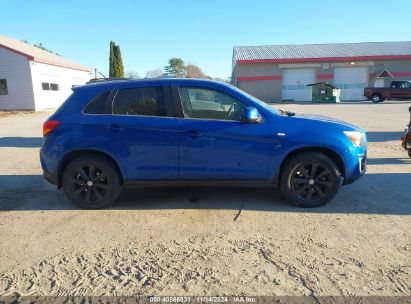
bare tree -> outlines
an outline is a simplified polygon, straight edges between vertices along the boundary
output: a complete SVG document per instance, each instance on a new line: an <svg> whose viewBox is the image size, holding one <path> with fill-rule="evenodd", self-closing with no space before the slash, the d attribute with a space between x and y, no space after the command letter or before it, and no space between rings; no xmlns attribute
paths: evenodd
<svg viewBox="0 0 411 304"><path fill-rule="evenodd" d="M186 77L189 78L196 78L205 79L209 78L202 70L201 68L196 65L192 64L189 64L184 67L184 68L186 72Z"/></svg>
<svg viewBox="0 0 411 304"><path fill-rule="evenodd" d="M152 69L154 70L147 71L146 76L146 78L158 78L163 76L164 75L164 71L162 69L158 68L156 69Z"/></svg>
<svg viewBox="0 0 411 304"><path fill-rule="evenodd" d="M141 78L137 72L131 71L127 71L126 74L126 78L136 79L140 79Z"/></svg>

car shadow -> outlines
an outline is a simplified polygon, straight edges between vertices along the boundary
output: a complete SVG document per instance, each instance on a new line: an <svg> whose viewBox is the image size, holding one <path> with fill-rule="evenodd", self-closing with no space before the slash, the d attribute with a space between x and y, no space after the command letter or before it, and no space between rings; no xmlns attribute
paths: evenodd
<svg viewBox="0 0 411 304"><path fill-rule="evenodd" d="M116 202L105 208L109 210L150 210L173 209L203 209L250 210L270 212L343 213L411 215L411 192L409 188L411 181L411 174L405 173L384 173L382 174L368 174L352 185L342 187L334 200L325 206L311 209L307 208L300 208L287 204L276 189L258 188L201 187L155 188L141 188L134 190L123 190ZM81 210L66 199L62 192L57 190L54 186L49 184L39 175L0 175L0 211L55 210ZM90 212L86 210L82 212Z"/></svg>
<svg viewBox="0 0 411 304"><path fill-rule="evenodd" d="M407 165L405 164L411 165L411 158L408 157L406 152L404 149L404 158L368 158L367 160L367 164L370 165Z"/></svg>
<svg viewBox="0 0 411 304"><path fill-rule="evenodd" d="M1 137L0 140L0 147L7 147L26 148L37 148L41 147L43 141L43 137Z"/></svg>
<svg viewBox="0 0 411 304"><path fill-rule="evenodd" d="M394 132L396 131L391 132L379 131L372 131L370 132L366 132L368 142L379 142L394 141L398 141L398 142L401 147L401 141L400 139L404 132Z"/></svg>

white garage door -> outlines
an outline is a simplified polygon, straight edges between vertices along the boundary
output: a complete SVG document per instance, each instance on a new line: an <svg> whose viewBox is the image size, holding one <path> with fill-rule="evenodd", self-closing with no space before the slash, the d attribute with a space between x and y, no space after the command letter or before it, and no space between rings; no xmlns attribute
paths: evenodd
<svg viewBox="0 0 411 304"><path fill-rule="evenodd" d="M307 86L307 84L311 84L315 82L315 69L283 69L283 75L282 98L284 100L307 101L312 101L312 88Z"/></svg>
<svg viewBox="0 0 411 304"><path fill-rule="evenodd" d="M349 101L350 100L362 100L366 99L363 95L364 88L367 86L368 78L368 67L347 67L343 68L334 68L334 84L337 88L341 89L341 94L340 99Z"/></svg>

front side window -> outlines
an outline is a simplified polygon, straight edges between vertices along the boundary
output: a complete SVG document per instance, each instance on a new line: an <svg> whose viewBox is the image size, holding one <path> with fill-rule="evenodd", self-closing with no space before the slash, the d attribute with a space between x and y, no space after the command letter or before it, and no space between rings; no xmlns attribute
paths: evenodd
<svg viewBox="0 0 411 304"><path fill-rule="evenodd" d="M118 90L114 98L112 106L112 113L119 115L132 115L155 116L166 116L166 108L164 88L162 87L147 87L143 88L138 88L122 89Z"/></svg>
<svg viewBox="0 0 411 304"><path fill-rule="evenodd" d="M402 82L400 88L404 88L407 89L411 87L411 83L407 81L403 81L405 82Z"/></svg>
<svg viewBox="0 0 411 304"><path fill-rule="evenodd" d="M0 95L8 95L7 80L5 79L0 79Z"/></svg>
<svg viewBox="0 0 411 304"><path fill-rule="evenodd" d="M246 105L234 98L222 92L210 89L190 87L180 87L179 90L183 111L186 118L211 119L241 121L244 111L247 107Z"/></svg>

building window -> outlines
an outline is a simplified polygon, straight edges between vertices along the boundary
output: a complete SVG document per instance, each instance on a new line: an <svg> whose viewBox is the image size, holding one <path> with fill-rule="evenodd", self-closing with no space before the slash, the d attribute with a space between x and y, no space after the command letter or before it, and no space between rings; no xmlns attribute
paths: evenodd
<svg viewBox="0 0 411 304"><path fill-rule="evenodd" d="M50 89L53 91L58 91L59 89L59 85L54 83L50 83Z"/></svg>
<svg viewBox="0 0 411 304"><path fill-rule="evenodd" d="M51 91L49 90L54 91L59 91L59 85L55 83L44 83L43 81L42 86L42 90Z"/></svg>
<svg viewBox="0 0 411 304"><path fill-rule="evenodd" d="M0 79L0 95L8 95L7 80L5 79Z"/></svg>
<svg viewBox="0 0 411 304"><path fill-rule="evenodd" d="M322 62L321 67L323 70L328 70L329 68L329 63L323 63Z"/></svg>

